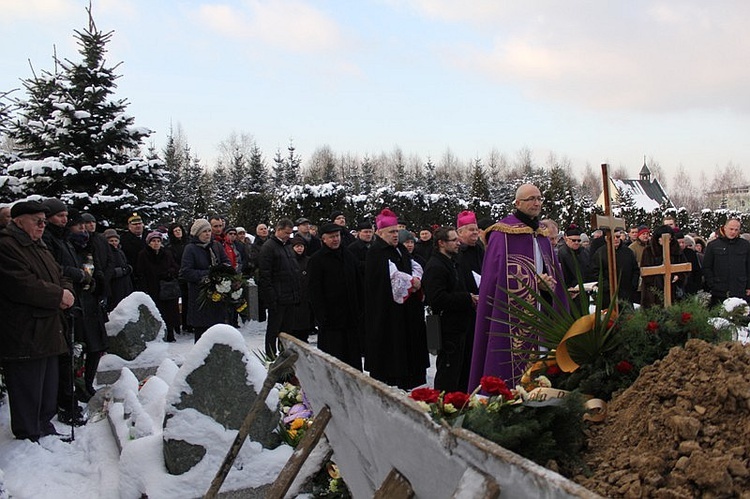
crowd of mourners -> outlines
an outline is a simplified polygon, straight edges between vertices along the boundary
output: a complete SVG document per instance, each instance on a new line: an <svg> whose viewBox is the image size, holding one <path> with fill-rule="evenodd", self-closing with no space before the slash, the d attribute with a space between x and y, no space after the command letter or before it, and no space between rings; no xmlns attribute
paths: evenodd
<svg viewBox="0 0 750 499"><path fill-rule="evenodd" d="M223 301L200 300L210 270L221 265L257 284L259 321L266 322L265 351L271 357L278 353L278 333L286 332L303 341L317 334L317 348L389 385L409 389L424 384L429 363L425 311L440 318L439 346L434 387L444 391L470 390L470 373L486 246L490 235L503 221L479 220L471 210L456 214L456 225L412 227L389 208L350 227L342 211L334 211L317 225L307 218L281 218L271 225L259 223L249 231L218 214L187 223L155 224L133 212L123 228L99 227L96 212L81 212L54 198L37 201L22 201L0 209L0 352L10 403L12 431L17 438L37 439L56 432L51 420L55 415L61 423L79 425L85 422L80 406L95 394L94 382L99 360L107 350L106 315L135 290L150 295L167 327L164 341L173 342L178 334L192 334L195 341L213 324L239 325L248 318ZM663 264L662 234L670 234L670 263L691 262L692 271L675 275L672 291L675 300L706 289L716 304L728 296L750 296L750 243L739 232L739 220L731 219L707 239L680 231L669 217L655 230L640 225L613 234L619 280L617 296L624 302L653 306L663 303L663 276L640 277L640 267ZM541 195L522 198L517 195L515 215L529 227L533 238L540 233L554 254L548 263L558 267L567 289L602 277L602 295L609 301L607 250L601 230L589 236L574 225L560 232L554 220L538 220L538 212L525 205L541 205ZM72 349L75 342L84 345L82 382L75 383ZM164 282L176 283L173 292L166 295Z"/></svg>

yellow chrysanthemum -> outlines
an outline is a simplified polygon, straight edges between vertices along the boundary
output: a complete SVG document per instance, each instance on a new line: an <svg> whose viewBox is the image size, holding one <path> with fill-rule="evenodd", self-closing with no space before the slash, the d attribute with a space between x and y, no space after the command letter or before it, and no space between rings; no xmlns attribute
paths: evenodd
<svg viewBox="0 0 750 499"><path fill-rule="evenodd" d="M219 302L221 299L221 294L217 292L214 292L211 296L211 300L214 302Z"/></svg>
<svg viewBox="0 0 750 499"><path fill-rule="evenodd" d="M290 426L290 430L297 430L303 426L305 422L303 418L298 418L294 420Z"/></svg>

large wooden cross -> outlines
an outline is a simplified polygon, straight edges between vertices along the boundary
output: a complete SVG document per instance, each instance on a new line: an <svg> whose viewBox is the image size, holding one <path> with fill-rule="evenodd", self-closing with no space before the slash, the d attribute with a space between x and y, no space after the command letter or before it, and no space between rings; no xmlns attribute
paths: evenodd
<svg viewBox="0 0 750 499"><path fill-rule="evenodd" d="M608 164L601 164L603 181L604 215L597 215L594 222L595 227L599 229L604 229L607 249L610 296L610 307L614 307L615 314L618 314L617 293L617 273L615 249L613 239L615 230L625 228L625 219L614 217L611 208L611 202L609 188Z"/></svg>
<svg viewBox="0 0 750 499"><path fill-rule="evenodd" d="M641 276L664 275L664 304L665 308L670 307L672 303L671 298L672 279L674 273L689 272L692 270L692 263L686 263L672 264L670 256L670 234L663 234L661 238L663 257L663 263L657 266L643 267L640 270Z"/></svg>

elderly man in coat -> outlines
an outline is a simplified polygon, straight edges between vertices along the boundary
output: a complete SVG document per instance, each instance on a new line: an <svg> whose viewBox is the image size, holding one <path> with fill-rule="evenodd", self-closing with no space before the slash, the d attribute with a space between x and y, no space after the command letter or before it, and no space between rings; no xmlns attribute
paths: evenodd
<svg viewBox="0 0 750 499"><path fill-rule="evenodd" d="M0 329L0 351L8 390L12 432L16 438L35 441L44 436L57 433L51 421L57 411L58 369L58 356L68 351L65 340L63 311L70 308L74 302L71 284L63 281L59 266L41 239L46 225L47 207L35 201L17 202L11 209L11 221L0 233L0 315L3 319Z"/></svg>

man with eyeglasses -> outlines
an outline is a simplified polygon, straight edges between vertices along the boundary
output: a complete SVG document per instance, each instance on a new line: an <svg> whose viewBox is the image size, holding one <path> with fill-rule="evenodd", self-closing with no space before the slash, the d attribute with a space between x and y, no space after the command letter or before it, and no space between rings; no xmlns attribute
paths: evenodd
<svg viewBox="0 0 750 499"><path fill-rule="evenodd" d="M45 436L58 434L51 421L57 412L59 373L58 361L68 350L64 335L65 329L63 311L71 308L74 301L71 283L61 275L60 267L46 247L42 239L46 224L47 207L35 200L15 203L11 209L11 221L0 232L0 315L3 319L0 328L0 359L4 368L4 378L8 391L12 433L16 438L36 441Z"/></svg>
<svg viewBox="0 0 750 499"><path fill-rule="evenodd" d="M576 225L572 225L565 231L565 245L559 248L558 253L558 257L562 268L565 285L567 288L578 287L578 275L584 280L588 273L590 257L588 249L581 246L581 237L582 231Z"/></svg>
<svg viewBox="0 0 750 499"><path fill-rule="evenodd" d="M435 249L426 267L423 280L423 288L427 304L431 307L433 313L440 316L442 346L437 356L434 388L446 392L458 391L467 392L469 371L471 363L471 350L474 331L475 308L479 296L468 291L463 280L460 279L456 258L459 252L460 240L455 228L451 226L437 228L433 236Z"/></svg>
<svg viewBox="0 0 750 499"><path fill-rule="evenodd" d="M522 184L516 192L514 212L488 229L487 242L479 294L471 370L468 388L472 389L478 386L482 376L495 376L512 383L519 379L531 356L521 350L532 350L535 346L523 338L533 338L535 333L521 323L514 326L512 330L508 327L509 316L499 308L498 303L507 308L511 300L507 293L518 294L524 301L535 304L537 295L550 302L554 293L564 304L566 299L562 271L545 228L540 226L539 220L544 200L539 189L531 184ZM509 338L508 334L513 335L513 341Z"/></svg>

